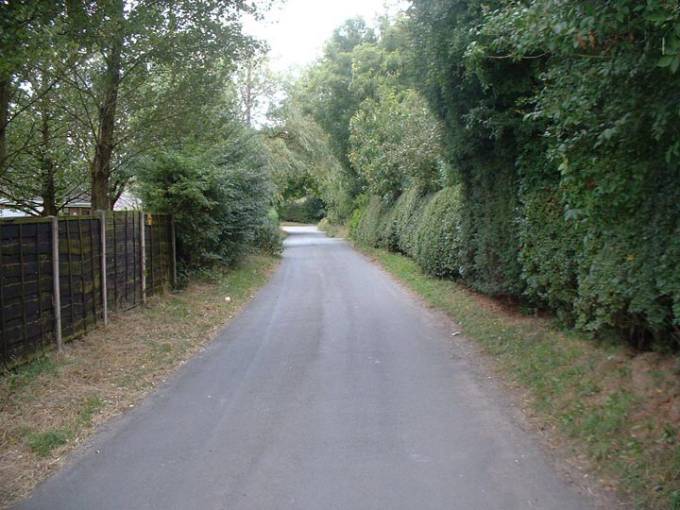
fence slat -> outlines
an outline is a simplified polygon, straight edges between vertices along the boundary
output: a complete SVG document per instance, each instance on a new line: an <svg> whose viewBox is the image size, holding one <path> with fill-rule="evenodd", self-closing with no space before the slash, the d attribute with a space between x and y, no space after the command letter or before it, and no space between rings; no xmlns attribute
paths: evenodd
<svg viewBox="0 0 680 510"><path fill-rule="evenodd" d="M100 220L100 256L101 260L100 265L100 281L102 296L102 312L104 325L108 326L108 300L107 277L107 261L106 224L106 216L105 211L101 210L98 213Z"/></svg>
<svg viewBox="0 0 680 510"><path fill-rule="evenodd" d="M82 226L82 221L77 221L79 242L80 260L80 283L81 305L82 306L81 311L84 332L87 333L87 312L86 303L85 280L84 252Z"/></svg>
<svg viewBox="0 0 680 510"><path fill-rule="evenodd" d="M97 303L96 283L95 266L96 260L94 232L92 220L88 220L90 249L90 275L92 282L92 307L94 316L94 320L95 326L98 322Z"/></svg>
<svg viewBox="0 0 680 510"><path fill-rule="evenodd" d="M59 229L57 217L51 217L52 251L53 290L54 318L55 337L57 345L58 352L62 351L63 347L61 309L60 280L59 244Z"/></svg>
<svg viewBox="0 0 680 510"><path fill-rule="evenodd" d="M64 221L65 228L67 251L68 276L69 280L69 301L71 321L71 327L72 333L75 332L75 314L74 309L73 286L73 276L72 257L72 253L70 238L70 228L69 230L70 221Z"/></svg>
<svg viewBox="0 0 680 510"><path fill-rule="evenodd" d="M137 278L140 278L139 282L140 296L142 303L144 303L144 298L142 290L142 281L137 266L141 264L142 255L141 257L140 239L139 236L135 230L141 230L138 224L139 220L139 214L133 212L132 215L132 297L136 306L137 302ZM139 256L137 254L139 249Z"/></svg>
<svg viewBox="0 0 680 510"><path fill-rule="evenodd" d="M40 335L41 340L45 338L43 315L42 298L40 261L39 242L39 233L36 228L35 242L34 246L36 257L36 267L37 289L38 304L40 329L41 332Z"/></svg>
<svg viewBox="0 0 680 510"><path fill-rule="evenodd" d="M142 303L145 304L146 302L147 283L146 278L146 238L145 234L146 228L146 216L144 212L140 212L139 216L140 220L140 251L141 271L141 275Z"/></svg>
<svg viewBox="0 0 680 510"><path fill-rule="evenodd" d="M154 262L155 261L154 254L154 226L152 221L149 230L149 260L151 281L151 285L152 293L155 288L155 278L154 271L155 267Z"/></svg>
<svg viewBox="0 0 680 510"><path fill-rule="evenodd" d="M128 277L129 274L128 261L129 256L128 251L129 236L128 221L128 213L129 212L125 211L124 232L124 267L125 271L124 284L125 298L126 304L129 303L128 292L129 287L128 282L129 282ZM134 250L134 243L133 248Z"/></svg>
<svg viewBox="0 0 680 510"><path fill-rule="evenodd" d="M27 331L26 304L25 281L24 267L23 246L22 224L18 224L18 237L19 241L18 245L19 251L20 284L20 294L22 313L22 337L24 342L26 342L28 338Z"/></svg>
<svg viewBox="0 0 680 510"><path fill-rule="evenodd" d="M4 309L5 305L4 296L4 281L3 258L3 251L2 247L3 243L2 232L2 223L0 223L0 322L2 345L3 359L8 359L9 355L8 343L9 339L7 338Z"/></svg>
<svg viewBox="0 0 680 510"><path fill-rule="evenodd" d="M116 227L116 215L112 213L112 235L113 249L114 271L114 277L113 281L114 289L114 309L118 307L118 264L117 250Z"/></svg>

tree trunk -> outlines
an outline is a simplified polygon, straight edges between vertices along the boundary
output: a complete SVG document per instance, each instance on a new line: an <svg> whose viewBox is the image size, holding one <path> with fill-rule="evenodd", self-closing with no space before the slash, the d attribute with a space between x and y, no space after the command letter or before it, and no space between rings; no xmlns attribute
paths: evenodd
<svg viewBox="0 0 680 510"><path fill-rule="evenodd" d="M40 166L42 183L41 190L41 196L43 208L41 212L41 216L56 216L58 212L56 201L55 174L55 167L49 149L50 142L49 115L45 106L41 112L42 120L41 130L42 140L42 146L40 149ZM45 102L43 100L43 107Z"/></svg>
<svg viewBox="0 0 680 510"><path fill-rule="evenodd" d="M107 65L104 80L101 102L99 108L98 130L94 157L91 167L91 202L94 210L106 210L112 207L110 196L110 180L112 169L112 161L114 142L116 114L118 94L121 76L121 54L123 42L123 36L120 29L111 45L106 60ZM118 0L116 4L118 19L122 24L123 18L123 0Z"/></svg>

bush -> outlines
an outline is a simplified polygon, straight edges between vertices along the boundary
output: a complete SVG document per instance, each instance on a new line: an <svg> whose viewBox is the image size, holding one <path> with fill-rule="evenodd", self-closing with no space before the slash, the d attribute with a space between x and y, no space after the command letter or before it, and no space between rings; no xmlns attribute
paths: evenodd
<svg viewBox="0 0 680 510"><path fill-rule="evenodd" d="M397 241L397 246L396 250L411 257L415 257L416 251L416 235L418 231L424 211L431 197L428 196L424 197L419 188L411 188L400 196L394 207L394 228Z"/></svg>
<svg viewBox="0 0 680 510"><path fill-rule="evenodd" d="M272 208L260 226L256 227L253 245L262 252L269 255L277 256L281 254L283 249L283 240L279 224L279 219L275 209Z"/></svg>
<svg viewBox="0 0 680 510"><path fill-rule="evenodd" d="M382 238L380 229L383 219L384 212L387 208L379 197L372 196L366 205L356 210L350 224L350 232L353 238L364 244L375 247L380 246L380 242Z"/></svg>
<svg viewBox="0 0 680 510"><path fill-rule="evenodd" d="M175 151L164 151L147 158L140 165L138 171L138 190L146 207L154 212L171 214L175 217L177 240L177 253L181 271L196 269L217 262L230 265L254 243L257 231L266 221L272 194L269 178L263 167L264 162L258 159L258 146L248 142L254 137L243 137L232 141L216 149L212 154L201 151L197 154Z"/></svg>
<svg viewBox="0 0 680 510"><path fill-rule="evenodd" d="M365 209L365 205L363 206L357 206L353 211L348 223L348 226L350 237L354 239L359 239L359 232L358 232Z"/></svg>
<svg viewBox="0 0 680 510"><path fill-rule="evenodd" d="M415 259L424 271L434 276L441 277L455 277L460 275L461 262L460 253L460 189L448 187L436 193L423 209L422 218L418 223L415 247Z"/></svg>

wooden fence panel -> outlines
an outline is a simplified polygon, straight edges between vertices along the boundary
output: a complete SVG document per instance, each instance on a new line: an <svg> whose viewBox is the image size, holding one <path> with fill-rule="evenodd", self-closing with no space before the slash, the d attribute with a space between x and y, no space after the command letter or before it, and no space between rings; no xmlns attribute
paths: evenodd
<svg viewBox="0 0 680 510"><path fill-rule="evenodd" d="M147 282L146 286L147 292L147 296L163 292L171 284L172 256L171 227L171 217L166 215L157 215L145 214L145 228L146 274Z"/></svg>
<svg viewBox="0 0 680 510"><path fill-rule="evenodd" d="M100 242L99 237L99 221L97 217L82 216L59 219L59 244L61 313L63 339L68 340L86 333L95 327L98 322L103 319L102 315Z"/></svg>
<svg viewBox="0 0 680 510"><path fill-rule="evenodd" d="M20 218L0 220L0 362L8 362L31 353L55 342L54 286L52 232L52 221L48 218ZM162 292L172 282L173 260L172 218L165 215L144 215L131 211L117 211L105 213L106 249L106 298L109 309L123 311L142 304L142 269L145 265L148 295ZM60 311L63 339L69 340L87 333L103 320L103 292L101 220L98 216L59 217L57 224ZM142 227L146 238L144 253L141 240Z"/></svg>
<svg viewBox="0 0 680 510"><path fill-rule="evenodd" d="M107 214L107 225L106 229L107 241L107 290L109 309L114 310L126 310L141 304L141 250L139 234L140 224L139 214L133 211L117 211Z"/></svg>
<svg viewBox="0 0 680 510"><path fill-rule="evenodd" d="M52 281L51 250L51 224L49 220L37 221L14 220L2 222L0 226L0 343L2 358L6 359L22 356L38 349L51 342L53 338Z"/></svg>

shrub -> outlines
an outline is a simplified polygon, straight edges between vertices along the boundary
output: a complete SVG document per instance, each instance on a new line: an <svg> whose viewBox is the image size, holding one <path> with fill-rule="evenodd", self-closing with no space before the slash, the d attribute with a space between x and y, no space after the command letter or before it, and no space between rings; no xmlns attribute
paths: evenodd
<svg viewBox="0 0 680 510"><path fill-rule="evenodd" d="M416 236L425 208L431 197L427 196L423 196L419 188L411 188L401 195L395 204L394 209L394 227L397 240L397 246L395 250L415 258L416 240Z"/></svg>
<svg viewBox="0 0 680 510"><path fill-rule="evenodd" d="M282 235L279 226L279 219L275 209L271 208L267 216L260 225L256 228L255 232L253 245L259 250L266 254L275 256L280 255L283 249Z"/></svg>
<svg viewBox="0 0 680 510"><path fill-rule="evenodd" d="M358 209L354 214L350 224L352 237L360 242L370 246L378 246L381 238L381 234L380 229L386 207L379 197L372 196L366 205Z"/></svg>
<svg viewBox="0 0 680 510"><path fill-rule="evenodd" d="M436 193L424 208L416 234L415 259L424 271L434 276L441 277L454 277L460 274L460 193L458 188L448 187Z"/></svg>
<svg viewBox="0 0 680 510"><path fill-rule="evenodd" d="M365 206L360 206L355 208L349 220L348 225L350 237L354 239L359 239L359 234L358 230L361 223L361 220L365 211Z"/></svg>
<svg viewBox="0 0 680 510"><path fill-rule="evenodd" d="M173 214L175 218L177 239L177 252L181 270L193 269L217 262L231 264L254 243L256 230L265 222L272 194L270 180L258 155L258 147L252 143L253 137L232 140L210 153L200 151L196 154L186 151L162 151L142 161L138 169L138 190L146 207L155 212Z"/></svg>

